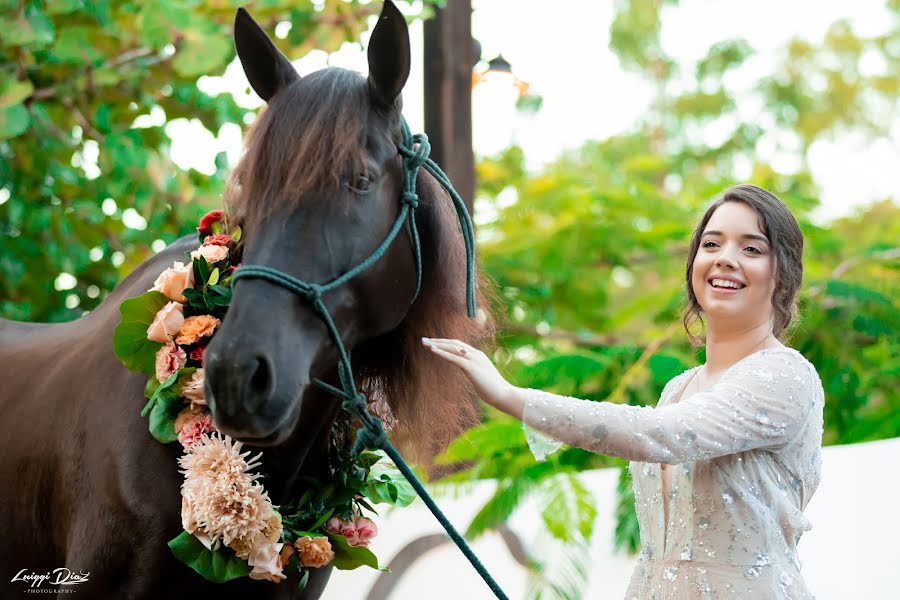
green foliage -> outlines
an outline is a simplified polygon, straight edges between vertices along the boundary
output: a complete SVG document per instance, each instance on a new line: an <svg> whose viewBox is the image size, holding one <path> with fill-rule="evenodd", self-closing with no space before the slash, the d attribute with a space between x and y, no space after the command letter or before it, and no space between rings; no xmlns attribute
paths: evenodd
<svg viewBox="0 0 900 600"><path fill-rule="evenodd" d="M251 570L246 561L238 558L231 549L223 546L215 550L208 549L193 535L184 530L178 535L167 543L176 557L208 580L217 583L224 583L233 579L248 576Z"/></svg>
<svg viewBox="0 0 900 600"><path fill-rule="evenodd" d="M244 125L253 115L229 94L209 95L196 85L201 76L219 76L235 58L232 37L235 8L244 3L140 0L117 2L85 2L81 0L28 1L0 3L0 199L0 233L0 317L36 321L69 321L96 307L121 278L152 254L151 244L169 243L189 232L202 214L221 205L227 163L220 157L212 174L179 168L168 155L172 143L165 125L177 119L196 119L214 136L227 124ZM370 16L380 10L380 4L355 0L303 1L272 0L252 5L253 15L271 35L279 23L292 24L287 38L274 40L290 59L298 59L314 48L332 52L348 41L357 42ZM61 271L76 277L73 289L55 289L54 280ZM161 114L162 125L139 124L138 117Z"/></svg>
<svg viewBox="0 0 900 600"><path fill-rule="evenodd" d="M812 219L819 192L808 169L808 150L815 141L848 130L873 137L890 135L883 129L898 113L897 44L900 40L900 20L887 33L869 38L859 36L845 23L834 23L821 45L794 39L785 50L782 63L756 82L756 98L764 113L749 118L737 108L751 85L726 77L755 52L744 39L722 40L695 65L675 65L659 46L661 0L618 1L610 45L625 66L644 75L658 90L649 112L634 128L604 140L589 142L535 172L526 172L521 150L514 147L478 164L479 196L498 216L478 229L483 269L498 282L506 334L493 358L515 384L592 400L654 406L667 380L705 359L689 346L679 319L684 300L685 261L691 232L706 206L726 187L746 180L771 190L784 200L798 220L805 235L804 277L799 314L787 341L815 364L826 392L824 443L841 444L900 436L900 225L898 198L886 199L823 226ZM604 509L585 495L560 493L549 500L542 495L582 469L620 466L615 547L636 552L639 538L630 479L622 461L567 448L536 464L511 419L489 410L485 422L453 443L442 460L470 465L450 481L497 478L498 488L474 519L469 533L480 533L506 520L526 498L540 495L546 531L559 540L569 539L577 519L555 520L562 507L581 506L585 516ZM783 135L800 141L795 153L800 168L786 172L764 161L757 149L760 139ZM891 77L858 77L861 56L883 58ZM711 145L703 134L707 131L727 132ZM548 594L546 585L529 597Z"/></svg>
<svg viewBox="0 0 900 600"><path fill-rule="evenodd" d="M147 331L159 310L170 301L163 293L151 291L123 302L119 308L121 318L113 336L113 348L116 355L128 368L134 371L149 374L155 374L155 356L162 344L147 339Z"/></svg>
<svg viewBox="0 0 900 600"><path fill-rule="evenodd" d="M379 569L377 557L366 547L358 546L351 546L345 537L337 534L327 534L335 555L331 564L336 568L340 570L352 570L362 566L368 566L374 569Z"/></svg>

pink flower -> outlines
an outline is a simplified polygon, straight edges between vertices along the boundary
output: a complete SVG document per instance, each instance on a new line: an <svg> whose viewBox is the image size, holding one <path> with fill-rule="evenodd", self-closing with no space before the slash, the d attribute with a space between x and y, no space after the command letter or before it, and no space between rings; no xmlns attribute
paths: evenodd
<svg viewBox="0 0 900 600"><path fill-rule="evenodd" d="M217 431L209 413L202 413L188 418L178 431L178 438L180 442L187 451L205 434ZM185 529L192 533L186 526Z"/></svg>
<svg viewBox="0 0 900 600"><path fill-rule="evenodd" d="M186 354L184 350L172 342L165 342L167 343L156 352L155 373L157 380L161 383L165 382L171 375L186 365Z"/></svg>
<svg viewBox="0 0 900 600"><path fill-rule="evenodd" d="M197 231L202 234L213 234L213 225L224 219L224 213L221 209L211 211L201 218Z"/></svg>
<svg viewBox="0 0 900 600"><path fill-rule="evenodd" d="M162 293L172 300L185 303L186 299L182 294L185 289L193 287L193 269L192 264L184 264L180 262L175 262L173 267L167 269L159 275L151 289Z"/></svg>
<svg viewBox="0 0 900 600"><path fill-rule="evenodd" d="M273 544L265 544L256 552L250 554L247 561L249 566L254 567L249 576L253 579L262 580L269 580L278 583L285 577L282 571L280 553L283 543L275 543Z"/></svg>
<svg viewBox="0 0 900 600"><path fill-rule="evenodd" d="M183 313L183 306L177 302L169 302L163 308L159 310L147 331L147 337L150 341L165 343L171 341L174 336L178 333L185 320Z"/></svg>
<svg viewBox="0 0 900 600"><path fill-rule="evenodd" d="M233 238L227 234L216 234L207 236L203 241L203 245L214 245L225 246L232 249L236 244Z"/></svg>
<svg viewBox="0 0 900 600"><path fill-rule="evenodd" d="M370 542L377 534L377 527L374 522L367 518L361 517L354 520L354 525L356 529L357 537L357 542L355 545L351 541L351 546L357 546L368 547Z"/></svg>
<svg viewBox="0 0 900 600"><path fill-rule="evenodd" d="M329 518L324 527L325 530L331 533L340 534L343 521L337 516Z"/></svg>
<svg viewBox="0 0 900 600"><path fill-rule="evenodd" d="M210 265L224 260L228 255L229 250L227 246L215 245L201 245L198 249L191 252L190 256L193 259L203 256Z"/></svg>
<svg viewBox="0 0 900 600"><path fill-rule="evenodd" d="M181 395L186 399L190 401L192 405L207 405L204 395L204 372L203 368L198 368L193 374L190 380L181 387Z"/></svg>

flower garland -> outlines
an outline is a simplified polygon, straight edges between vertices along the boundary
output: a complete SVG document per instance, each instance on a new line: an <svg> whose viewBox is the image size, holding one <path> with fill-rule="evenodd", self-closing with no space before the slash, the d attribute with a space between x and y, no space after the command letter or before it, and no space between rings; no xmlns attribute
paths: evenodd
<svg viewBox="0 0 900 600"><path fill-rule="evenodd" d="M242 444L218 432L204 396L203 353L224 318L232 296L230 276L239 264L241 232L239 226L229 232L225 212L216 209L202 218L197 229L202 244L190 254L188 263L178 262L159 275L150 291L120 305L121 319L114 336L114 352L132 370L152 375L144 390L148 401L141 414L149 417L149 431L160 443L181 443L184 453L177 461L185 478L181 488L183 532L168 543L177 558L211 581L224 582L242 576L280 582L291 572L298 574L298 587L304 588L313 569L331 565L339 569L353 569L364 565L379 569L378 560L368 547L378 528L363 512L376 513L370 502L406 506L416 497L413 489L381 451L351 454L341 422L332 427L327 482L303 477L304 493L280 506L273 505L255 470L261 463L262 453L241 452Z"/></svg>

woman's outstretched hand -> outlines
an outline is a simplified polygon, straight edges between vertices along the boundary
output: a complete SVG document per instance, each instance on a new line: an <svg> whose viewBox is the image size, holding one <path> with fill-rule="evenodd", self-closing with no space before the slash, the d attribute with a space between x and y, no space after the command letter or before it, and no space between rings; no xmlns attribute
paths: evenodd
<svg viewBox="0 0 900 600"><path fill-rule="evenodd" d="M491 361L483 352L459 340L453 339L427 338L422 337L422 342L432 353L458 367L468 376L480 397L487 403L521 420L522 416L522 403L517 393L518 389L503 378Z"/></svg>

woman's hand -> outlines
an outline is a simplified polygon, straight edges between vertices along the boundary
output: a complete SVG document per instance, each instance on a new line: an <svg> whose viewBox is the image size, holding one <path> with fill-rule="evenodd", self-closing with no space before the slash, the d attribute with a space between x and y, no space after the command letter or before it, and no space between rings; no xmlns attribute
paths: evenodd
<svg viewBox="0 0 900 600"><path fill-rule="evenodd" d="M421 342L436 355L462 369L471 381L480 397L487 403L521 420L522 416L522 404L516 393L518 389L503 378L491 361L483 352L459 340L453 339L423 338Z"/></svg>

